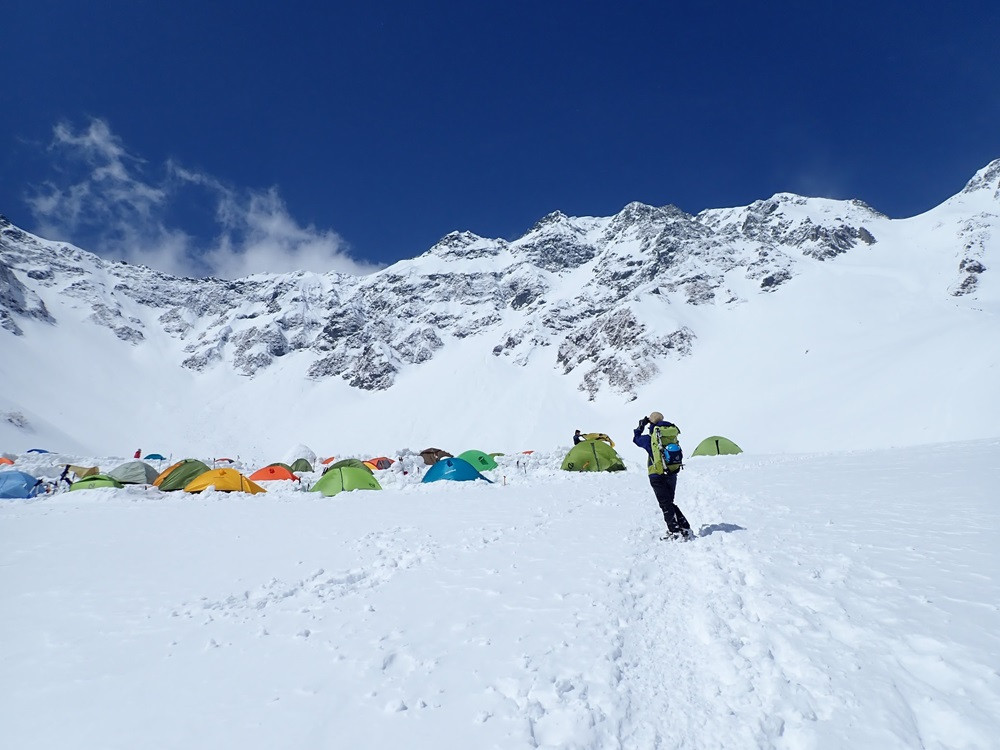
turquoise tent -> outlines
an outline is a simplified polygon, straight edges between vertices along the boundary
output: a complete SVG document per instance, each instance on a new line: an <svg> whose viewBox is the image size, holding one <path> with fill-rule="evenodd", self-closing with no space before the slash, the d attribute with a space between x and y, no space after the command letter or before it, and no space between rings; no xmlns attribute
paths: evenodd
<svg viewBox="0 0 1000 750"><path fill-rule="evenodd" d="M444 458L435 463L425 474L421 482L426 483L440 480L467 481L481 479L493 483L477 471L475 467L460 458Z"/></svg>

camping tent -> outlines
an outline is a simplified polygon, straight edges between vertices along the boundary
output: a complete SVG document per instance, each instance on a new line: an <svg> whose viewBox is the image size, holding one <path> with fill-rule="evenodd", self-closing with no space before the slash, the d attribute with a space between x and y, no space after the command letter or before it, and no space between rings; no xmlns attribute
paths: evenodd
<svg viewBox="0 0 1000 750"><path fill-rule="evenodd" d="M151 484L156 481L159 474L158 470L143 461L134 460L125 463L108 472L108 475L123 484Z"/></svg>
<svg viewBox="0 0 1000 750"><path fill-rule="evenodd" d="M299 444L287 452L283 460L285 463L294 464L299 458L304 459L311 465L315 463L317 459L315 452L307 446L303 444Z"/></svg>
<svg viewBox="0 0 1000 750"><path fill-rule="evenodd" d="M462 481L468 481L480 479L493 483L485 477L471 464L460 458L451 457L442 459L437 462L427 471L422 480L423 483L441 480Z"/></svg>
<svg viewBox="0 0 1000 750"><path fill-rule="evenodd" d="M45 449L35 448L31 449L29 449L25 452L30 453L34 453L43 454L50 453L50 451Z"/></svg>
<svg viewBox="0 0 1000 750"><path fill-rule="evenodd" d="M426 465L433 465L443 458L450 458L454 455L444 450L437 448L428 448L421 451L420 454Z"/></svg>
<svg viewBox="0 0 1000 750"><path fill-rule="evenodd" d="M373 470L384 470L390 468L395 461L387 457L382 456L369 459L363 462L366 464Z"/></svg>
<svg viewBox="0 0 1000 750"><path fill-rule="evenodd" d="M569 471L616 471L625 470L624 464L614 448L602 440L584 440L572 448L567 454L560 468Z"/></svg>
<svg viewBox="0 0 1000 750"><path fill-rule="evenodd" d="M227 492L246 492L252 494L263 493L267 491L234 469L225 468L223 469L215 469L204 472L183 487L185 492L194 493L200 492L212 486L218 491Z"/></svg>
<svg viewBox="0 0 1000 750"><path fill-rule="evenodd" d="M25 499L33 497L40 491L42 480L24 472L16 470L5 470L0 473L0 499Z"/></svg>
<svg viewBox="0 0 1000 750"><path fill-rule="evenodd" d="M0 465L13 465L14 461L4 456L0 456Z"/></svg>
<svg viewBox="0 0 1000 750"><path fill-rule="evenodd" d="M163 470L153 483L163 491L174 491L181 490L190 482L202 473L209 471L209 467L198 459L184 459Z"/></svg>
<svg viewBox="0 0 1000 750"><path fill-rule="evenodd" d="M727 438L720 436L710 436L699 443L692 454L693 456L704 455L731 455L744 452L739 446Z"/></svg>
<svg viewBox="0 0 1000 750"><path fill-rule="evenodd" d="M73 483L69 489L70 491L110 487L118 489L123 488L123 484L113 477L103 474L94 474Z"/></svg>
<svg viewBox="0 0 1000 750"><path fill-rule="evenodd" d="M310 490L320 492L325 496L333 496L343 491L360 490L382 490L381 486L370 471L350 466L329 468Z"/></svg>
<svg viewBox="0 0 1000 750"><path fill-rule="evenodd" d="M323 465L328 465L336 460L335 456L332 456L322 459L320 463L325 464Z"/></svg>
<svg viewBox="0 0 1000 750"><path fill-rule="evenodd" d="M350 467L364 470L369 474L373 474L373 470L367 463L355 458L350 458L338 461L324 469L324 474L334 469Z"/></svg>
<svg viewBox="0 0 1000 750"><path fill-rule="evenodd" d="M300 481L298 477L287 467L279 465L269 465L258 470L250 475L249 479L254 482L282 480L287 480Z"/></svg>
<svg viewBox="0 0 1000 750"><path fill-rule="evenodd" d="M458 455L458 458L462 459L480 471L495 469L498 465L492 456L477 450L468 450Z"/></svg>
<svg viewBox="0 0 1000 750"><path fill-rule="evenodd" d="M165 460L165 456L158 453L152 453L145 456L143 460Z"/></svg>
<svg viewBox="0 0 1000 750"><path fill-rule="evenodd" d="M96 475L100 473L100 468L95 466L91 467L87 467L69 464L65 466L66 469L74 474L76 480L85 478Z"/></svg>
<svg viewBox="0 0 1000 750"><path fill-rule="evenodd" d="M291 471L298 472L312 472L313 468L310 462L304 458L298 458L290 466Z"/></svg>
<svg viewBox="0 0 1000 750"><path fill-rule="evenodd" d="M615 447L614 441L605 433L592 432L584 434L581 436L583 440L598 440L606 442L613 448Z"/></svg>

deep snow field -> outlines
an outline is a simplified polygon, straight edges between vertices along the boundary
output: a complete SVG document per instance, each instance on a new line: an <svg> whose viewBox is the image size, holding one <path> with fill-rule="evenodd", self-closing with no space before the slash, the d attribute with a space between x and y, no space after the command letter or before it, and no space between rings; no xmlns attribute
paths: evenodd
<svg viewBox="0 0 1000 750"><path fill-rule="evenodd" d="M262 495L167 493L136 487L53 494L30 501L0 501L0 745L6 748L261 748L916 748L996 748L1000 741L1000 439L889 450L689 459L679 481L678 503L701 535L689 543L660 542L662 524L636 447L618 445L630 470L613 475L559 472L563 450L505 457L485 482L421 484L415 473L377 472L385 490L323 497L285 481ZM21 456L15 468L40 471L63 460L111 468L127 459Z"/></svg>

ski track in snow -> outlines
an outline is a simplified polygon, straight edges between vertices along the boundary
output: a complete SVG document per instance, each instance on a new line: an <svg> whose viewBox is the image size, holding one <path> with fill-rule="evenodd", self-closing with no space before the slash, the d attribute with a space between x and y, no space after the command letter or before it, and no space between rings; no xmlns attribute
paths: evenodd
<svg viewBox="0 0 1000 750"><path fill-rule="evenodd" d="M981 471L964 492L952 491L946 528L934 525L941 490L907 463L886 467L885 458L839 456L695 461L681 477L677 500L700 535L689 543L663 542L653 495L641 474L582 476L539 471L511 477L510 487L445 485L395 488L373 505L368 492L326 501L291 493L241 501L210 494L194 499L120 503L110 490L4 507L6 550L1 569L41 567L36 587L5 585L4 656L26 688L15 692L0 717L23 746L41 746L62 736L29 720L44 707L69 716L107 716L128 695L135 713L78 738L95 746L320 747L685 748L992 748L1000 722L1000 677L996 550L998 514L984 499L1000 470ZM33 619L58 588L62 564L46 569L44 555L71 541L95 555L81 580L114 576L117 555L106 541L88 542L79 532L121 523L139 538L172 519L205 526L185 549L192 570L211 564L204 581L185 573L174 581L153 564L143 571L148 580L66 584L58 596L65 627ZM1000 444L979 444L986 465L1000 454ZM62 657L74 637L88 648L68 661ZM160 714L158 704L185 718L179 725ZM155 534L137 542L159 555Z"/></svg>

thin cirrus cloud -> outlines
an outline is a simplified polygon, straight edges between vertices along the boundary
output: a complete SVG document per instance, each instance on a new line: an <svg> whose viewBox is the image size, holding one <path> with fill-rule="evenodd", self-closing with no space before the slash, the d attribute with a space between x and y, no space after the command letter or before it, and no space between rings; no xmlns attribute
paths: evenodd
<svg viewBox="0 0 1000 750"><path fill-rule="evenodd" d="M133 263L140 263L174 275L238 278L257 273L279 273L299 270L318 272L334 271L360 275L378 270L379 266L352 258L343 239L336 232L298 223L274 187L267 190L237 190L210 175L187 169L173 161L165 163L159 179L147 177L148 163L129 152L104 120L94 119L80 132L64 122L55 126L49 148L56 177L36 186L26 198L39 235L74 243L85 237L100 254ZM214 236L207 242L169 223L167 216L184 200L207 193L214 203Z"/></svg>

